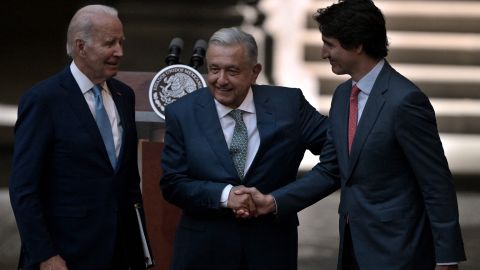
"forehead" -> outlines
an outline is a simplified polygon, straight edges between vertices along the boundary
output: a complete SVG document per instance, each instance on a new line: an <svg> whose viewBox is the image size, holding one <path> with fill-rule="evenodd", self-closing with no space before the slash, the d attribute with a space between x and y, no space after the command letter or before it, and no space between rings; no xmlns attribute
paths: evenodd
<svg viewBox="0 0 480 270"><path fill-rule="evenodd" d="M241 44L229 45L226 46L222 45L213 44L208 47L206 56L207 62L211 64L216 63L214 64L219 64L223 62L231 62L233 61L239 64L247 62L248 58L244 46L240 45Z"/></svg>
<svg viewBox="0 0 480 270"><path fill-rule="evenodd" d="M322 39L324 43L333 44L340 44L339 40L336 38L332 37L328 37L324 35L322 35Z"/></svg>
<svg viewBox="0 0 480 270"><path fill-rule="evenodd" d="M109 16L104 16L100 17L96 17L93 21L92 30L92 35L102 39L120 38L124 39L123 27L122 23L117 17Z"/></svg>

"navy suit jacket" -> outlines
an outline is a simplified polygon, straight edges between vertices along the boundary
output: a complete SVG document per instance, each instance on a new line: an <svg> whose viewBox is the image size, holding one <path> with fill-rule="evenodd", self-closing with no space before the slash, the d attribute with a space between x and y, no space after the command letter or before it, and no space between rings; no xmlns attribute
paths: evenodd
<svg viewBox="0 0 480 270"><path fill-rule="evenodd" d="M260 138L260 147L242 183L236 171L227 146L217 113L213 97L208 88L200 89L182 98L166 107L166 123L165 146L162 157L162 165L164 172L161 185L165 199L183 209L182 217L176 233L172 269L237 269L242 263L248 265L250 269L296 269L297 261L297 231L298 221L296 212L279 219L272 215L246 220L236 219L231 210L220 207L220 199L222 191L227 184L254 186L264 193L268 193L295 180L298 168L306 149L318 154L326 140L328 121L307 102L299 89L253 85L252 89Z"/></svg>
<svg viewBox="0 0 480 270"><path fill-rule="evenodd" d="M133 204L141 201L137 160L137 137L134 116L134 93L128 86L114 79L106 80L118 112L123 130L122 144L117 169L112 168L99 129L80 89L68 68L35 86L24 95L19 104L12 172L10 182L10 196L22 243L20 266L24 269L38 269L38 263L58 254L66 260L69 269L107 269L113 256L117 235L121 235L128 248L129 260L143 264L141 244Z"/></svg>
<svg viewBox="0 0 480 270"><path fill-rule="evenodd" d="M414 84L397 72L386 62L373 87L358 125L350 156L348 152L348 128L349 100L352 84L351 79L339 86L334 93L330 113L331 128L329 132L329 142L325 149L325 155L332 157L324 164L319 164L301 180L281 190L274 192L279 208L279 213L297 211L309 204L305 202L321 198L329 193L324 191L341 185L341 199L339 209L340 241L340 252L338 269L342 269L342 260L343 238L347 214L356 258L361 269L433 269L436 262L458 262L465 259L463 244L459 223L457 201L454 186L438 133L434 111L428 99ZM340 183L326 173L334 167L331 148L336 149L340 178Z"/></svg>

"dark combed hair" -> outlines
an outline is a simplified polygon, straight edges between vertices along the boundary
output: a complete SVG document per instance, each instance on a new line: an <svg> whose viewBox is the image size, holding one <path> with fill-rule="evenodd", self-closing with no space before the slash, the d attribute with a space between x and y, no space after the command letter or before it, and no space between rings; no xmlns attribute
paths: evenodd
<svg viewBox="0 0 480 270"><path fill-rule="evenodd" d="M326 37L335 38L339 41L342 47L346 49L352 49L362 45L366 54L373 58L378 59L385 58L388 54L388 41L386 31L385 19L381 11L374 5L373 1L367 0L344 0L328 7L319 9L313 16L318 23L320 32Z"/></svg>

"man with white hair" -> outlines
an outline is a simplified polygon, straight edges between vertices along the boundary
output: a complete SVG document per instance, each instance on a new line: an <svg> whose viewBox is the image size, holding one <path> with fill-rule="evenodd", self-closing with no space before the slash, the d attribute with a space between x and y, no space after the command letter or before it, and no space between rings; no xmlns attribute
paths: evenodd
<svg viewBox="0 0 480 270"><path fill-rule="evenodd" d="M316 154L320 153L327 138L328 120L306 101L300 89L268 85L257 85L256 81L262 67L258 60L258 48L253 36L236 28L221 28L210 37L206 55L208 87L197 90L166 106L166 121L165 144L162 156L163 177L160 183L165 200L182 209L182 216L176 232L172 264L174 270L263 270L267 269L284 270L297 270L298 219L296 212L278 219L273 213L259 218L241 219L236 217L252 217L257 213L249 194L236 195L235 191L243 186L256 187L263 193L268 193L295 180L299 165L307 149Z"/></svg>
<svg viewBox="0 0 480 270"><path fill-rule="evenodd" d="M122 24L115 9L101 5L90 5L80 9L73 17L68 28L67 39L67 53L74 60L64 70L31 88L21 99L15 131L16 136L10 187L10 197L22 242L19 269L48 269L52 270L77 269L145 269L139 230L134 205L142 202L137 161L137 136L134 118L134 93L128 86L112 78L117 73L123 53L124 32Z"/></svg>

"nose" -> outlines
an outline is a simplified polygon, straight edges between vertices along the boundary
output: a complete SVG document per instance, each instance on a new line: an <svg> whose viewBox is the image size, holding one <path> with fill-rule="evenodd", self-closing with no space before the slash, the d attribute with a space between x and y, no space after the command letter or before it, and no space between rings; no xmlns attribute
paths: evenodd
<svg viewBox="0 0 480 270"><path fill-rule="evenodd" d="M217 81L217 83L221 85L225 85L228 84L228 80L226 72L223 70L222 69L219 73Z"/></svg>
<svg viewBox="0 0 480 270"><path fill-rule="evenodd" d="M322 45L321 54L322 59L327 59L329 56L329 52L325 45L323 47Z"/></svg>
<svg viewBox="0 0 480 270"><path fill-rule="evenodd" d="M121 42L117 42L115 46L114 52L114 56L121 57L123 56L123 44Z"/></svg>

